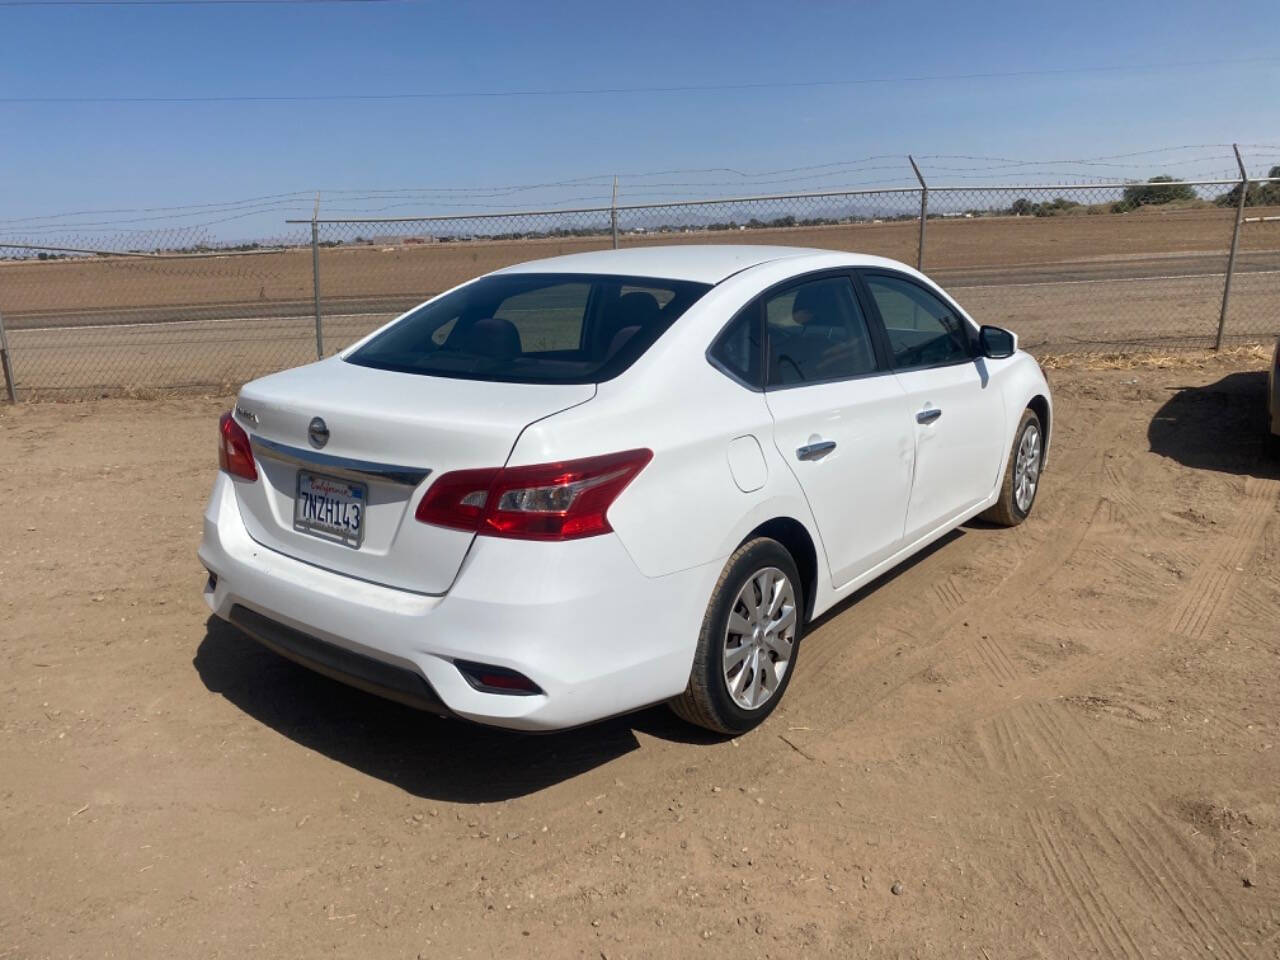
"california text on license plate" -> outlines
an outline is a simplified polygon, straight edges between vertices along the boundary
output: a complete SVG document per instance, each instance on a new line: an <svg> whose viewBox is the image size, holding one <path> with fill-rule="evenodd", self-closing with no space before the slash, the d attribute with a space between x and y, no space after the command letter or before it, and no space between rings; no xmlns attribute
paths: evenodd
<svg viewBox="0 0 1280 960"><path fill-rule="evenodd" d="M297 494L295 500L294 529L358 549L363 541L367 495L366 485L319 475L300 470L297 477Z"/></svg>

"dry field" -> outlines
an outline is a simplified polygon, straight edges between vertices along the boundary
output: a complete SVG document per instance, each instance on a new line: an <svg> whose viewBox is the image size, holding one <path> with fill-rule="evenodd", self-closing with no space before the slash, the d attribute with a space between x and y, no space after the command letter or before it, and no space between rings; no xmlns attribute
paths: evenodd
<svg viewBox="0 0 1280 960"><path fill-rule="evenodd" d="M1013 532L972 524L824 618L804 640L788 701L763 728L734 741L701 738L658 709L567 734L529 738L438 720L343 687L277 658L206 615L194 552L212 467L214 418L227 399L113 400L0 408L0 471L9 507L0 553L0 957L673 957L1272 958L1280 951L1280 462L1263 444L1263 354L1101 370L1075 364L1051 370L1058 405L1052 460L1033 519Z"/></svg>
<svg viewBox="0 0 1280 960"><path fill-rule="evenodd" d="M204 317L310 313L312 297L311 253L309 247L262 254L146 259L120 257L50 261L0 261L0 305L12 330L47 324L119 322L156 318L150 311L182 306L207 311ZM987 267L1003 268L1163 254L1214 253L1226 258L1234 212L1213 207L1191 210L1154 208L1129 214L1115 215L931 220L928 225L927 264L930 270ZM608 248L608 237L322 248L320 271L324 298L336 311L353 302L387 299L406 304L485 272L523 260ZM915 263L919 227L912 221L624 237L624 245L724 242L810 246L875 254ZM1244 249L1274 250L1280 239L1266 229L1247 230ZM1261 213L1280 213L1280 209L1258 208Z"/></svg>
<svg viewBox="0 0 1280 960"><path fill-rule="evenodd" d="M36 395L55 397L143 391L157 388L229 385L315 357L310 250L296 249L266 254L191 258L0 262L0 310L9 328L19 385ZM1122 344L1204 346L1216 333L1233 212L1216 208L1154 209L1130 214L929 221L926 268L978 318L1018 330L1026 345L1044 350L1086 350ZM433 292L512 262L608 246L607 238L325 248L319 258L327 353L337 350ZM1250 224L1244 229L1228 334L1234 339L1259 339L1280 331L1280 224ZM726 242L774 243L857 250L914 262L918 229L914 222L623 238L624 244Z"/></svg>

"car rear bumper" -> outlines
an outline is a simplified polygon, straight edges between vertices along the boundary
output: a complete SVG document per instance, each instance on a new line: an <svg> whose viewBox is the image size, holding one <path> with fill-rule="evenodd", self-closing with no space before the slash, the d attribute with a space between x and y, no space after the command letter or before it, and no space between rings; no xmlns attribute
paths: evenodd
<svg viewBox="0 0 1280 960"><path fill-rule="evenodd" d="M362 581L298 561L256 543L245 530L231 477L219 472L205 514L199 558L212 575L204 593L211 611L283 655L358 687L429 710L514 729L549 730L580 725L665 700L684 690L706 604L723 563L716 561L656 579L643 576L614 534L555 544L477 537L450 591L442 596L422 595ZM516 671L534 681L541 693L517 695L475 689L453 663L460 659Z"/></svg>

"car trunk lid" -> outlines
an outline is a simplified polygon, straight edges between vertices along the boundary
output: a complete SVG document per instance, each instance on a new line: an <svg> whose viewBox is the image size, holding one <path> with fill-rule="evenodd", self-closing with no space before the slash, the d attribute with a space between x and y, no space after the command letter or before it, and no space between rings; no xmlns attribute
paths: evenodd
<svg viewBox="0 0 1280 960"><path fill-rule="evenodd" d="M434 479L454 470L504 465L520 433L528 424L591 399L595 385L540 385L443 378L377 370L335 358L258 380L241 390L234 416L250 436L259 476L257 482L236 482L237 499L248 532L258 543L296 559L370 582L428 594L445 593L453 583L474 534L416 522L413 514L418 501Z"/></svg>

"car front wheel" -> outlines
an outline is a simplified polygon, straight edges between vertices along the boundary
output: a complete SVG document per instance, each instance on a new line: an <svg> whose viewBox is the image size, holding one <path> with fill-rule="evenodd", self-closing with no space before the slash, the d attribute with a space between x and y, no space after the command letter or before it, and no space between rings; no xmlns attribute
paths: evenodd
<svg viewBox="0 0 1280 960"><path fill-rule="evenodd" d="M1039 488L1044 454L1043 430L1038 416L1032 409L1025 409L1016 432L998 499L982 516L985 519L1003 526L1015 526L1024 521L1031 511Z"/></svg>
<svg viewBox="0 0 1280 960"><path fill-rule="evenodd" d="M776 708L788 685L795 665L805 608L801 581L793 558L779 542L766 538L756 538L742 545L729 560L713 592L701 630L687 689L669 703L676 714L689 722L723 734L740 734L756 726Z"/></svg>

